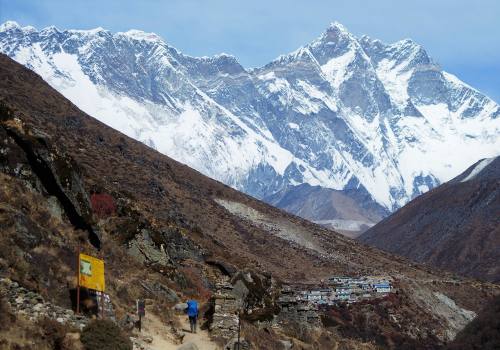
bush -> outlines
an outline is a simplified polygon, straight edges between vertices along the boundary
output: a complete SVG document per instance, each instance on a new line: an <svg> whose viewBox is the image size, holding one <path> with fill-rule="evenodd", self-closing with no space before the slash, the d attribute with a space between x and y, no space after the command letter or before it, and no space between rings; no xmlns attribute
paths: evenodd
<svg viewBox="0 0 500 350"><path fill-rule="evenodd" d="M188 295L190 294L195 295L197 299L202 300L208 300L211 296L211 291L206 285L203 278L202 271L198 268L191 266L187 266L185 267L181 267L179 270L181 274L184 278L185 288L190 290L186 291Z"/></svg>
<svg viewBox="0 0 500 350"><path fill-rule="evenodd" d="M133 350L132 342L130 340L115 323L109 320L94 320L82 330L81 340L86 350Z"/></svg>
<svg viewBox="0 0 500 350"><path fill-rule="evenodd" d="M3 102L5 101L0 101L0 120L7 120L13 118L13 111Z"/></svg>
<svg viewBox="0 0 500 350"><path fill-rule="evenodd" d="M6 299L1 294L0 297L0 330L5 330L9 328L11 324L15 321L15 317Z"/></svg>
<svg viewBox="0 0 500 350"><path fill-rule="evenodd" d="M67 327L56 321L48 318L44 318L38 322L42 330L42 334L45 339L50 345L52 349L59 350L63 350L63 341L66 334L68 330Z"/></svg>
<svg viewBox="0 0 500 350"><path fill-rule="evenodd" d="M112 196L105 194L95 193L91 195L91 204L93 212L96 216L102 219L111 216L115 215L116 209L116 205Z"/></svg>

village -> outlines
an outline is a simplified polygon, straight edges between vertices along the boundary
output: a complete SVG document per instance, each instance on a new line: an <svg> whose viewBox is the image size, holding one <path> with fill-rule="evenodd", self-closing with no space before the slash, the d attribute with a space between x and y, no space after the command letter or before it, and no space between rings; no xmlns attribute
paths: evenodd
<svg viewBox="0 0 500 350"><path fill-rule="evenodd" d="M395 290L391 283L393 278L386 276L364 276L360 277L334 276L326 280L317 286L284 286L282 293L282 301L293 299L299 303L306 303L318 306L325 305L336 305L342 303L350 304L362 301L384 297Z"/></svg>

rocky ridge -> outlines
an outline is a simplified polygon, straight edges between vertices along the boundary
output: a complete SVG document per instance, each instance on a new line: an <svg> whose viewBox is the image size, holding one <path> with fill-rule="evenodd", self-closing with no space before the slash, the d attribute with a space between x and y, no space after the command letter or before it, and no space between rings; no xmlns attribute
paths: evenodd
<svg viewBox="0 0 500 350"><path fill-rule="evenodd" d="M495 102L440 68L421 45L407 39L389 44L365 36L358 39L339 23L333 23L316 40L259 68L248 70L241 66L235 57L226 54L199 58L183 54L154 34L135 30L115 34L101 28L91 30L61 30L51 27L40 30L8 22L0 26L0 51L37 72L55 88L83 110L104 123L201 172L258 198L290 193L299 198L291 203L274 202L312 220L329 220L337 229L353 220L360 225L373 222L373 207L383 215L400 207L413 198L450 179L478 159L497 155L499 147L499 107ZM308 196L295 187L304 184L339 191L355 201L352 213L337 214L341 206L334 201L321 202L331 208L329 216L318 218L299 203L314 202L314 196Z"/></svg>

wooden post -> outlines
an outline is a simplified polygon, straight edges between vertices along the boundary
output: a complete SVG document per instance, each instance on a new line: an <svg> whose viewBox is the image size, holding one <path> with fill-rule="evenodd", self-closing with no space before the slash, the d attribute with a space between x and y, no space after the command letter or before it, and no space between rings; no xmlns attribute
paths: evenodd
<svg viewBox="0 0 500 350"><path fill-rule="evenodd" d="M102 289L101 294L101 301L102 305L101 314L101 318L104 319L105 317L105 301L104 292L104 288L100 288ZM102 246L101 245L100 256L103 261L104 261L104 256L102 248Z"/></svg>
<svg viewBox="0 0 500 350"><path fill-rule="evenodd" d="M240 350L241 348L240 342L241 328L241 309L238 313L238 332L237 349Z"/></svg>
<svg viewBox="0 0 500 350"><path fill-rule="evenodd" d="M101 318L104 319L105 317L105 304L104 291L101 291L101 304L102 302Z"/></svg>
<svg viewBox="0 0 500 350"><path fill-rule="evenodd" d="M142 326L142 317L145 316L145 301L142 299L137 299L136 302L136 311L139 318L138 324L139 332L141 332Z"/></svg>
<svg viewBox="0 0 500 350"><path fill-rule="evenodd" d="M80 246L78 243L77 254L77 283L76 310L76 314L79 314L80 310L80 287L79 283L80 277Z"/></svg>

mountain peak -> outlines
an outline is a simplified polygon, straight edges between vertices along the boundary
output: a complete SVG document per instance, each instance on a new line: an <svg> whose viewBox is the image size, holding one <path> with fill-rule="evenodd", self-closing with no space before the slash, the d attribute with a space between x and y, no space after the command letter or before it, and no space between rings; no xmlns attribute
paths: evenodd
<svg viewBox="0 0 500 350"><path fill-rule="evenodd" d="M344 32L349 33L349 32L345 26L339 22L335 21L333 23L332 21L328 27L327 27L326 31L329 32L329 31Z"/></svg>
<svg viewBox="0 0 500 350"><path fill-rule="evenodd" d="M109 33L109 31L101 27L96 27L96 28L85 30L74 30L76 29L67 30L67 32L72 33L74 33L86 35L96 35L102 33Z"/></svg>
<svg viewBox="0 0 500 350"><path fill-rule="evenodd" d="M349 47L353 45L356 46L357 44L357 40L355 36L349 32L345 26L338 22L332 22L327 28L321 35L321 36L308 45L315 57L318 49L321 51L330 51L336 47Z"/></svg>
<svg viewBox="0 0 500 350"><path fill-rule="evenodd" d="M58 33L60 32L58 28L56 26L52 25L53 26L46 27L39 32L41 33Z"/></svg>
<svg viewBox="0 0 500 350"><path fill-rule="evenodd" d="M149 32L145 32L141 30L133 29L132 29L125 32L118 32L117 35L122 35L131 39L139 41L154 42L163 42L163 39L155 33Z"/></svg>
<svg viewBox="0 0 500 350"><path fill-rule="evenodd" d="M222 53L216 54L212 56L203 56L200 58L207 60L216 60L233 61L237 62L237 58L233 55L223 52Z"/></svg>
<svg viewBox="0 0 500 350"><path fill-rule="evenodd" d="M4 32L12 30L21 30L29 32L33 31L37 31L36 30L34 27L30 26L22 27L15 21L14 21L9 20L4 23L0 25L0 32Z"/></svg>
<svg viewBox="0 0 500 350"><path fill-rule="evenodd" d="M491 157L499 144L495 132L498 128L500 106L430 64L430 60L418 44L408 39L389 45L367 37L358 38L337 22L333 22L318 39L257 69L246 71L232 55L222 54L206 58L185 55L171 47L157 35L138 30L103 35L100 27L86 32L97 35L72 38L70 31L29 36L25 31L14 30L0 36L0 51L32 68L82 108L106 123L164 153L169 154L204 173L259 197L278 192L286 186L304 184L340 190L358 189L388 210L398 208L413 197L449 179L478 157ZM415 149L422 150L421 158L412 163ZM461 150L456 157L448 155L450 147ZM474 128L469 127L474 119L479 120Z"/></svg>
<svg viewBox="0 0 500 350"><path fill-rule="evenodd" d="M7 21L1 25L0 26L0 31L5 31L13 29L17 29L21 28L19 24L17 22L8 20L10 21Z"/></svg>
<svg viewBox="0 0 500 350"><path fill-rule="evenodd" d="M336 42L340 41L343 38L354 38L352 34L348 30L345 26L340 23L335 21L330 24L322 35L316 40L313 42L319 42L323 43Z"/></svg>
<svg viewBox="0 0 500 350"><path fill-rule="evenodd" d="M393 43L392 46L407 47L417 48L421 48L421 45L414 41L414 40L410 38L406 38L404 39L403 39Z"/></svg>

